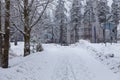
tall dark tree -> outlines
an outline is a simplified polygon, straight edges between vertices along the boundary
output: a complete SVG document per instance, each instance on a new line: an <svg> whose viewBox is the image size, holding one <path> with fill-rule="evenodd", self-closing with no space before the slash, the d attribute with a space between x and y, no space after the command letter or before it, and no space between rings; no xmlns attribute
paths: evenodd
<svg viewBox="0 0 120 80"><path fill-rule="evenodd" d="M8 64L9 52L9 46L10 48L9 41L10 27L10 0L5 0L5 10L6 8L5 13L5 28L4 41L4 51L3 55L2 59L3 57L2 64L3 69L4 68L8 68Z"/></svg>
<svg viewBox="0 0 120 80"><path fill-rule="evenodd" d="M28 0L24 0L24 14L23 12L24 16L24 30L25 34L24 35L24 44L25 42L24 47L24 56L26 56L30 54L30 30L28 29L29 25L29 17L28 4Z"/></svg>
<svg viewBox="0 0 120 80"><path fill-rule="evenodd" d="M110 12L110 9L108 5L107 4L107 0L100 0L98 4L98 16L99 22L102 28L102 24L106 23L107 21L107 17ZM105 39L105 28L103 28L103 42L105 43L106 42Z"/></svg>
<svg viewBox="0 0 120 80"><path fill-rule="evenodd" d="M95 22L95 18L94 7L93 8L94 4L93 6L93 0L87 0L85 7L84 18L83 22L84 20L84 26L85 24L84 29L84 39L90 39L88 40L92 41L92 32L93 22Z"/></svg>
<svg viewBox="0 0 120 80"><path fill-rule="evenodd" d="M2 62L2 44L1 46L2 42L2 31L1 18L1 3L2 5L1 0L0 1L0 68L2 65L1 66Z"/></svg>
<svg viewBox="0 0 120 80"><path fill-rule="evenodd" d="M71 43L74 43L79 41L79 37L80 37L79 33L79 29L81 25L81 19L82 15L81 10L82 7L81 0L73 0L71 12L71 25L72 23L71 28L72 28L71 31Z"/></svg>
<svg viewBox="0 0 120 80"><path fill-rule="evenodd" d="M112 7L112 13L111 11L113 23L115 24L115 27L113 31L115 34L115 40L117 43L117 28L119 27L117 27L119 23L120 17L120 1L118 0L113 0Z"/></svg>
<svg viewBox="0 0 120 80"><path fill-rule="evenodd" d="M56 5L55 18L56 26L57 26L60 32L59 33L59 43L62 45L66 45L67 43L67 24L66 26L67 18L65 13L66 13L65 3L64 5L65 1L63 0L59 0L58 3L57 7Z"/></svg>

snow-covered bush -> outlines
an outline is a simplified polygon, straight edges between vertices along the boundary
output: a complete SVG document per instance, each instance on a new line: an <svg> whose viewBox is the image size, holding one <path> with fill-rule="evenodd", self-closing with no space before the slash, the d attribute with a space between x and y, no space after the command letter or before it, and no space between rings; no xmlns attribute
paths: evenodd
<svg viewBox="0 0 120 80"><path fill-rule="evenodd" d="M36 46L36 52L40 52L43 51L43 47L42 47L41 43L38 43Z"/></svg>

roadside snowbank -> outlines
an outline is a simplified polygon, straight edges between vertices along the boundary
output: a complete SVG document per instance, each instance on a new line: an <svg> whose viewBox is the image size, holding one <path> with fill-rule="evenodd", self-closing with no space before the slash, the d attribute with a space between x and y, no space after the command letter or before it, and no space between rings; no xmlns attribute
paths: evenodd
<svg viewBox="0 0 120 80"><path fill-rule="evenodd" d="M44 50L43 52L38 53L34 53L26 57L22 57L21 55L23 55L23 43L21 42L17 45L19 46L13 46L15 45L11 44L11 49L15 55L19 55L18 56L10 59L9 63L10 68L6 69L4 69L0 68L0 80L119 80L119 73L120 68L118 68L119 62L120 57L119 56L120 54L119 48L120 44L116 44L110 45L109 43L106 47L104 44L92 44L87 41L81 40L79 41L81 42L68 46L62 46L54 44L43 44ZM111 53L116 55L113 57L108 56L108 54L112 54ZM115 51L119 51L119 52L117 52Z"/></svg>

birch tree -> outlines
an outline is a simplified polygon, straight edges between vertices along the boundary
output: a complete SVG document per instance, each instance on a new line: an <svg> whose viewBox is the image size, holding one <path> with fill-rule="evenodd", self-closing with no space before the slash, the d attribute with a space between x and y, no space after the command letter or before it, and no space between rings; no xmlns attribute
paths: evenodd
<svg viewBox="0 0 120 80"><path fill-rule="evenodd" d="M37 0L22 0L24 1L19 0L17 1L20 15L21 22L21 26L22 25L24 29L23 30L19 28L20 27L13 22L13 24L17 29L18 30L24 35L24 56L26 56L30 54L30 41L31 31L33 28L34 27L38 24L42 17L45 11L48 7L49 3L53 2L51 1L53 0L45 0L41 1Z"/></svg>

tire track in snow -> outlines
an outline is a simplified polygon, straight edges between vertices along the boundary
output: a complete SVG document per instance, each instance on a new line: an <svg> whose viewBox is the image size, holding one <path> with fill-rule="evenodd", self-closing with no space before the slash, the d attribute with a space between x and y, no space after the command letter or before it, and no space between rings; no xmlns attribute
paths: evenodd
<svg viewBox="0 0 120 80"><path fill-rule="evenodd" d="M69 63L67 59L65 58L63 58L60 60L59 61L56 65L56 68L54 69L54 73L51 80L76 80L76 79L73 69L71 69L71 68L68 63Z"/></svg>
<svg viewBox="0 0 120 80"><path fill-rule="evenodd" d="M95 77L94 73L91 72L91 71L89 71L88 67L85 65L86 63L79 56L75 56L73 55L71 58L69 58L69 65L74 72L74 73L76 75L76 80L94 80ZM74 57L73 56L74 56Z"/></svg>
<svg viewBox="0 0 120 80"><path fill-rule="evenodd" d="M58 61L54 70L54 73L51 79L52 80L93 80L94 77L92 73L91 72L90 73L88 69L84 64L84 62L82 62L82 59L79 64L78 64L73 63L77 60L75 59L69 60L72 59L64 56L65 57L61 58L62 59Z"/></svg>

